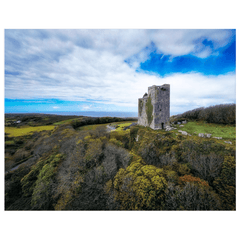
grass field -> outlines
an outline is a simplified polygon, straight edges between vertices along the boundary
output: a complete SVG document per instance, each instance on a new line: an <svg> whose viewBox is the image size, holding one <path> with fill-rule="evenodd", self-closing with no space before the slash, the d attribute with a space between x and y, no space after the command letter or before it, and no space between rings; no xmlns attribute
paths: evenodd
<svg viewBox="0 0 240 240"><path fill-rule="evenodd" d="M132 122L127 122L129 123L124 123L118 124L118 126L116 130L114 131L122 131L124 127L126 127L132 124ZM128 131L128 130L129 129L125 130Z"/></svg>
<svg viewBox="0 0 240 240"><path fill-rule="evenodd" d="M5 133L7 133L9 137L17 137L25 135L32 134L34 132L39 132L45 130L50 130L54 129L55 126L51 126L50 125L46 126L38 126L36 127L26 126L18 128L12 127L5 127Z"/></svg>
<svg viewBox="0 0 240 240"><path fill-rule="evenodd" d="M69 119L58 122L53 123L53 125L59 125L63 124L68 123L74 120L79 120L79 118L72 118L74 119Z"/></svg>
<svg viewBox="0 0 240 240"><path fill-rule="evenodd" d="M236 139L236 127L234 126L225 125L209 123L199 122L189 122L186 124L184 124L184 127L178 127L178 129L180 129L189 133L193 135L201 133L207 133L212 134L212 137L221 137L224 139L232 139L232 140Z"/></svg>
<svg viewBox="0 0 240 240"><path fill-rule="evenodd" d="M100 124L88 125L82 126L76 129L79 130L96 130L97 127L106 126L109 124L107 123L105 124Z"/></svg>
<svg viewBox="0 0 240 240"><path fill-rule="evenodd" d="M122 129L126 126L128 126L133 123L133 121L131 122L117 122L109 123L101 124L89 125L83 126L78 128L78 130L95 130L97 127L111 125L109 126L115 127L120 126L115 130L111 130L114 131L119 131L124 130Z"/></svg>

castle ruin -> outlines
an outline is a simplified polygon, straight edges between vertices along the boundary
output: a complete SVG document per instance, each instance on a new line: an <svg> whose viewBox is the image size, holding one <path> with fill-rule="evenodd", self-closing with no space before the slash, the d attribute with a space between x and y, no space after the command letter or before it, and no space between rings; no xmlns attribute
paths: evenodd
<svg viewBox="0 0 240 240"><path fill-rule="evenodd" d="M144 126L148 126L155 130L158 129L164 129L168 124L169 126L170 116L170 84L163 84L165 85L158 86L154 85L150 87L148 87L148 95L146 92L143 97L144 98L139 98L138 101L138 124Z"/></svg>

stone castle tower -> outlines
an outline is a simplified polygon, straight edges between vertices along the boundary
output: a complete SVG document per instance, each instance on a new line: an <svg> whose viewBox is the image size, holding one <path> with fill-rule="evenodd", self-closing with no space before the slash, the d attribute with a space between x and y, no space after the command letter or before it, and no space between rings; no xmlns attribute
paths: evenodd
<svg viewBox="0 0 240 240"><path fill-rule="evenodd" d="M144 126L148 126L155 130L158 129L164 129L168 124L169 126L170 116L170 84L165 84L161 86L152 85L154 86L148 87L148 95L146 92L143 97L144 98L139 98L138 101L138 124Z"/></svg>

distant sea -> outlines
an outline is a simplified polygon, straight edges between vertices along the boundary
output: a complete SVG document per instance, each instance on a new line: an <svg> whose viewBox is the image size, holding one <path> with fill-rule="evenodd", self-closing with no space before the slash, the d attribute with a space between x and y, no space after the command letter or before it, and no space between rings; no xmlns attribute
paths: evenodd
<svg viewBox="0 0 240 240"><path fill-rule="evenodd" d="M123 117L121 118L128 117L138 117L138 113L136 112L103 112L86 111L82 112L48 112L48 114L66 115L74 115L81 116L98 117Z"/></svg>
<svg viewBox="0 0 240 240"><path fill-rule="evenodd" d="M74 112L58 112L55 111L51 112L39 112L35 114L47 114L64 115L72 115L81 116L98 117L119 117L123 118L128 117L138 117L138 113L136 112L96 112L92 111ZM16 113L11 113L14 114L18 114ZM29 113L25 113L26 114L31 114ZM20 114L24 114L24 113L20 113Z"/></svg>

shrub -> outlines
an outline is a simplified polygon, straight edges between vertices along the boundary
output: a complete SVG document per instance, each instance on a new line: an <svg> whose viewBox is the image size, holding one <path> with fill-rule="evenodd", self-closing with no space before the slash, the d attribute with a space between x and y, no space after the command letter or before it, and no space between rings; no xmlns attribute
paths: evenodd
<svg viewBox="0 0 240 240"><path fill-rule="evenodd" d="M192 170L195 174L211 183L220 173L222 165L223 160L223 156L216 155L215 153L211 153L207 155L201 154L192 156L187 160L190 165Z"/></svg>
<svg viewBox="0 0 240 240"><path fill-rule="evenodd" d="M113 139L115 138L116 140L121 142L121 146L127 149L129 149L129 145L130 137L129 132L125 131L117 131L119 132L113 131L112 133L111 131L110 138Z"/></svg>
<svg viewBox="0 0 240 240"><path fill-rule="evenodd" d="M138 158L128 166L126 170L120 169L117 174L114 178L113 184L113 188L115 200L121 204L121 209L128 210L144 210L163 209L165 196L164 192L167 186L167 182L163 175L163 169L160 169L154 166L148 165L143 165L141 158Z"/></svg>
<svg viewBox="0 0 240 240"><path fill-rule="evenodd" d="M44 165L41 170L40 170L36 181L34 187L33 191L31 204L34 210L35 209L42 210L46 210L53 209L52 202L52 194L53 190L52 188L56 187L56 183L54 183L54 178L57 171L57 169L60 163L63 159L63 156L60 154L56 154L58 155L53 155L48 158L44 163Z"/></svg>
<svg viewBox="0 0 240 240"><path fill-rule="evenodd" d="M8 209L11 205L12 204L22 196L21 180L30 170L31 169L27 166L20 166L18 169L5 175L5 209Z"/></svg>
<svg viewBox="0 0 240 240"><path fill-rule="evenodd" d="M168 187L167 187L166 191L165 210L221 210L221 202L218 195L208 187L198 183L190 182L186 182L184 186L182 188L179 186L175 185L172 183L168 183Z"/></svg>
<svg viewBox="0 0 240 240"><path fill-rule="evenodd" d="M26 158L30 157L31 154L30 151L26 151L25 149L20 149L16 151L13 157L13 160L16 162L18 162Z"/></svg>
<svg viewBox="0 0 240 240"><path fill-rule="evenodd" d="M97 165L97 164L102 156L102 143L100 139L90 139L88 142L88 144L84 159L86 163L87 168L91 168ZM85 139L86 141L86 138Z"/></svg>
<svg viewBox="0 0 240 240"><path fill-rule="evenodd" d="M58 171L57 179L59 183L54 193L54 197L57 201L54 207L57 210L67 210L74 209L85 210L89 209L93 210L106 209L106 205L107 197L104 193L103 188L107 181L115 176L120 167L124 168L128 165L130 158L128 151L124 149L108 143L106 137L102 137L93 139L91 134L82 139L78 140L77 141L76 149L67 154L69 155L63 163ZM116 206L116 203L110 206Z"/></svg>
<svg viewBox="0 0 240 240"><path fill-rule="evenodd" d="M111 138L109 141L109 142L118 146L119 147L123 147L123 145L121 141L119 141L115 138Z"/></svg>
<svg viewBox="0 0 240 240"><path fill-rule="evenodd" d="M190 175L185 175L181 177L179 177L179 180L180 184L183 184L187 182L191 182L199 184L203 186L204 186L208 187L209 185L206 181L199 179L201 178L194 177Z"/></svg>
<svg viewBox="0 0 240 240"><path fill-rule="evenodd" d="M192 182L187 182L183 189L180 192L178 197L179 199L180 205L180 209L185 210L219 210L221 209L220 200L218 196L212 191L208 188L207 187L203 187Z"/></svg>
<svg viewBox="0 0 240 240"><path fill-rule="evenodd" d="M104 155L102 165L106 174L107 177L112 179L120 168L126 168L128 165L130 161L130 156L127 150L123 149L124 148L119 148L111 144L107 144L103 152Z"/></svg>
<svg viewBox="0 0 240 240"><path fill-rule="evenodd" d="M213 183L214 188L220 196L222 200L223 209L228 210L235 210L236 208L236 161L234 157L232 156L225 156L224 159L222 168L220 176L215 179Z"/></svg>

